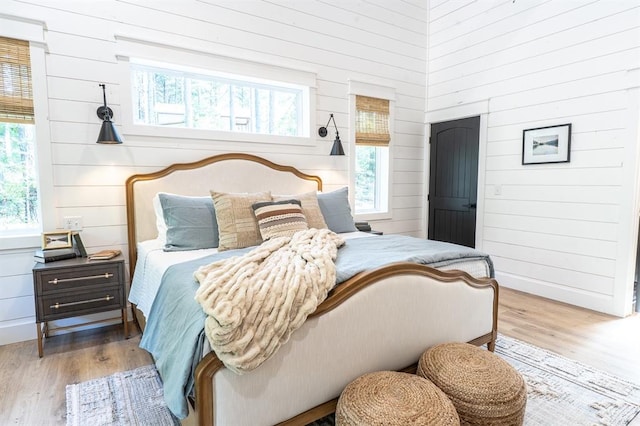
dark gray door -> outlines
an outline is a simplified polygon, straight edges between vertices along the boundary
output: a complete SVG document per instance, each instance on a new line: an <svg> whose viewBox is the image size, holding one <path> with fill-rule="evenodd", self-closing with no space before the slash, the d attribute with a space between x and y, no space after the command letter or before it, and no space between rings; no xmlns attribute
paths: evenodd
<svg viewBox="0 0 640 426"><path fill-rule="evenodd" d="M428 239L450 242L475 248L476 214L478 167L479 129L480 117L469 118L434 124L431 125L429 195Z"/></svg>

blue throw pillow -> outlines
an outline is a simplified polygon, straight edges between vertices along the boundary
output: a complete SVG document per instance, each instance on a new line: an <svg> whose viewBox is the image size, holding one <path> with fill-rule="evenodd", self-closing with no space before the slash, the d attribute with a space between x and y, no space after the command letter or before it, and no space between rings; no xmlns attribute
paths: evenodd
<svg viewBox="0 0 640 426"><path fill-rule="evenodd" d="M158 193L165 223L167 227L164 251L177 251L192 250L218 247L219 242L218 229L213 202L210 196L197 197L163 193Z"/></svg>
<svg viewBox="0 0 640 426"><path fill-rule="evenodd" d="M324 193L319 193L317 197L320 208L328 228L332 231L337 233L350 232L357 232L351 212L348 197L348 188L344 187L335 191Z"/></svg>

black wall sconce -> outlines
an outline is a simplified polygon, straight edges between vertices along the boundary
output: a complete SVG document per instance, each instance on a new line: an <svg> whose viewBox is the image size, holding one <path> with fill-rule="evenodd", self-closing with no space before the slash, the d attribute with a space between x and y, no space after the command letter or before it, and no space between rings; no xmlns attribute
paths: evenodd
<svg viewBox="0 0 640 426"><path fill-rule="evenodd" d="M103 91L103 95L104 105L99 107L97 110L98 117L103 120L102 126L96 143L103 144L122 144L123 140L118 133L111 119L113 116L113 110L107 106L105 84L99 84Z"/></svg>
<svg viewBox="0 0 640 426"><path fill-rule="evenodd" d="M338 155L345 155L339 135L338 129L333 114L330 114L330 118L325 127L319 127L318 133L321 137L325 137L328 133L327 127L332 120L335 128L336 135L330 154L331 156Z"/></svg>

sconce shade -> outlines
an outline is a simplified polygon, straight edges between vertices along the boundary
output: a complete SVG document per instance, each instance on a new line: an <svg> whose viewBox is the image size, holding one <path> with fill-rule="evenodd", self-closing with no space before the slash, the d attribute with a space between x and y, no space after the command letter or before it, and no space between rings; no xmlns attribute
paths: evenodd
<svg viewBox="0 0 640 426"><path fill-rule="evenodd" d="M105 144L122 144L123 142L114 125L113 122L108 119L103 121L99 135L96 143Z"/></svg>
<svg viewBox="0 0 640 426"><path fill-rule="evenodd" d="M99 118L103 120L100 132L96 143L103 144L122 144L123 141L113 123L111 120L113 116L113 111L107 106L105 86L104 84L99 84L103 91L103 97L104 105L99 107L96 112Z"/></svg>
<svg viewBox="0 0 640 426"><path fill-rule="evenodd" d="M336 138L334 141L331 152L330 153L331 156L341 155L345 155L339 136L336 136Z"/></svg>
<svg viewBox="0 0 640 426"><path fill-rule="evenodd" d="M341 141L339 136L339 132L333 114L331 114L326 126L319 128L318 132L319 136L324 137L328 134L327 127L333 120L334 127L336 132L336 137L333 144L332 149L330 153L331 156L341 155L345 155Z"/></svg>

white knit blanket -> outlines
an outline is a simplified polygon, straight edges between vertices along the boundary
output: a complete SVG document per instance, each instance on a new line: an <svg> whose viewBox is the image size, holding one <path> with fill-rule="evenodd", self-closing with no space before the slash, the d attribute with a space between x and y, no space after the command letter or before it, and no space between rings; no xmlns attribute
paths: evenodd
<svg viewBox="0 0 640 426"><path fill-rule="evenodd" d="M298 232L290 238L285 237L270 239L244 255L221 260L199 268L194 274L200 285L195 297L208 316L205 321L205 333L218 358L230 369L238 374L255 369L270 357L283 344L287 342L292 332L296 330L326 297L329 290L335 285L336 277L335 261L338 249L345 242L340 236L326 229L310 229Z"/></svg>

